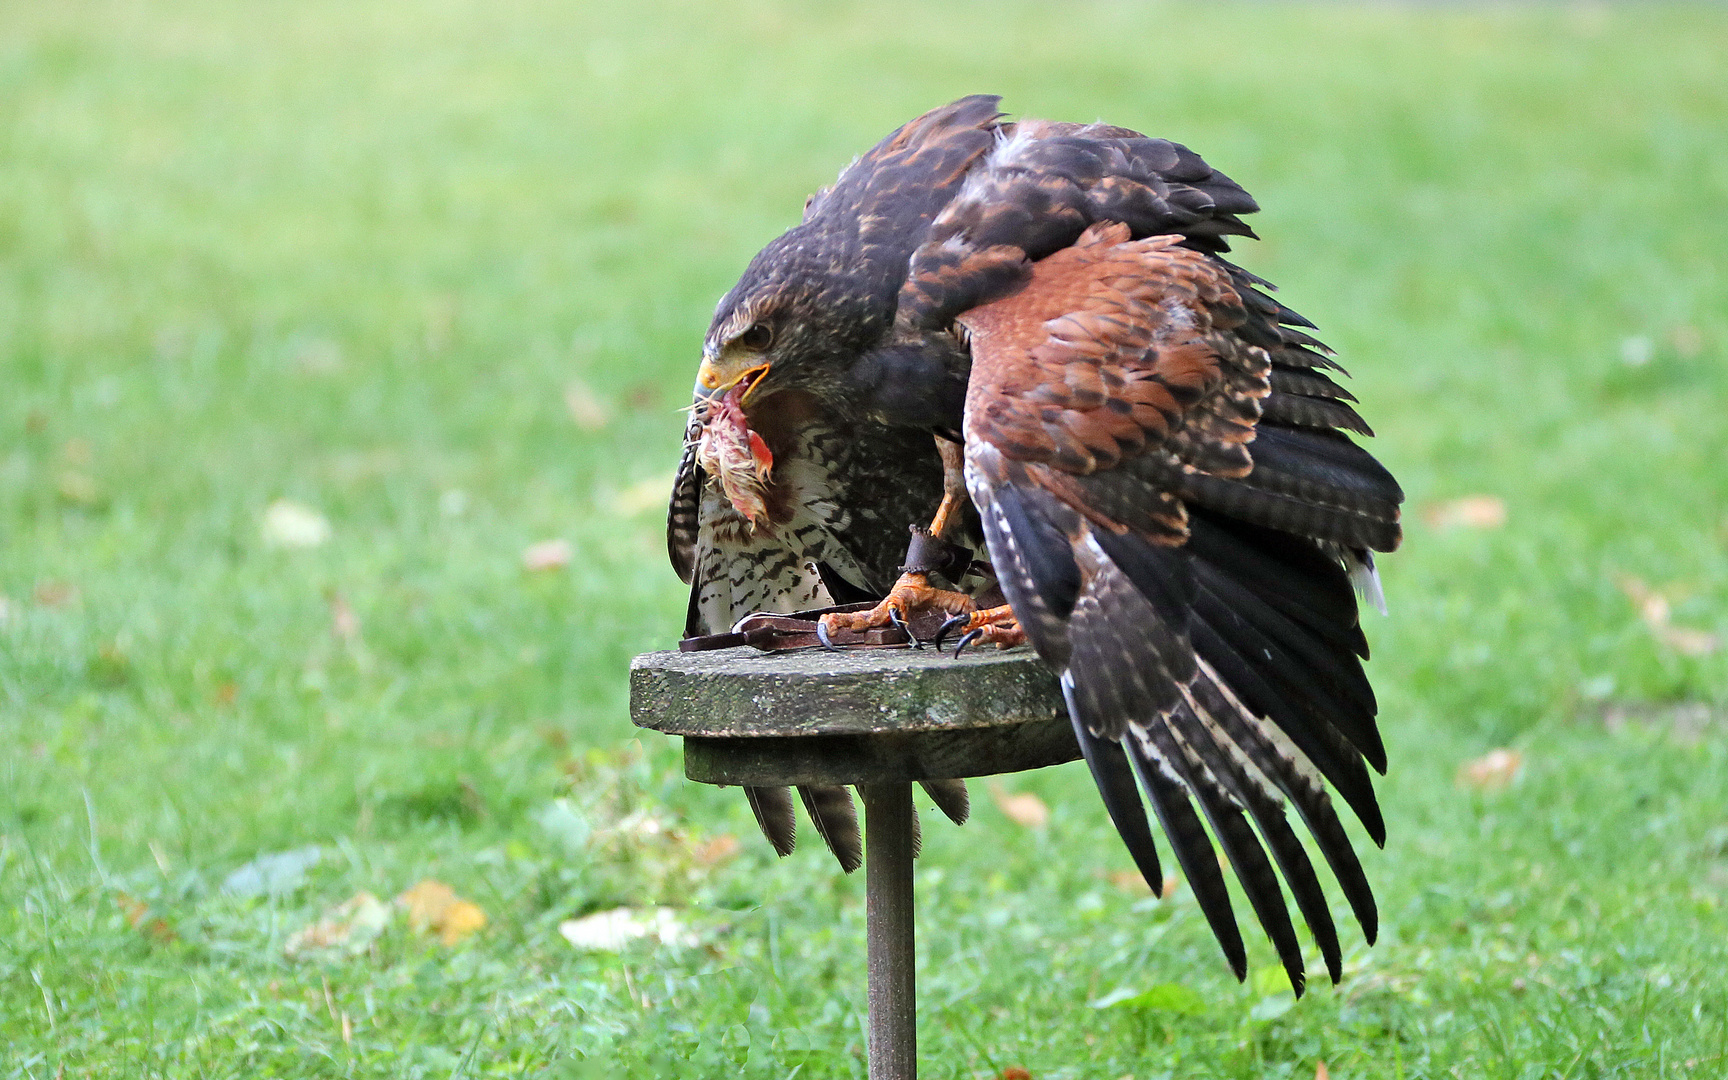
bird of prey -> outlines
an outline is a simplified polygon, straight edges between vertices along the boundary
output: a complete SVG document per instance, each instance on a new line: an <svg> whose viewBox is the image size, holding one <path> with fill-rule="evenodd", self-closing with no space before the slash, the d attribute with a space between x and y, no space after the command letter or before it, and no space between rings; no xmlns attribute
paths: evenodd
<svg viewBox="0 0 1728 1080"><path fill-rule="evenodd" d="M867 609L823 615L815 628L824 642L937 614L961 642L1028 643L1059 677L1076 737L1113 823L1155 893L1164 877L1145 807L1150 806L1237 978L1247 964L1225 879L1227 861L1299 994L1306 974L1280 877L1337 982L1340 943L1317 872L1284 813L1293 804L1371 943L1376 934L1376 902L1327 788L1342 798L1377 845L1385 835L1368 768L1386 771L1357 598L1383 607L1372 555L1398 546L1401 489L1351 435L1371 436L1311 323L1270 297L1271 285L1223 257L1257 203L1185 146L1115 126L1004 119L995 96L971 96L926 113L893 132L807 201L801 223L766 245L720 302L706 339L668 521L671 562L690 587L687 635L724 633L746 615L851 604ZM848 871L860 863L858 824L845 788L808 788L800 794L819 832ZM787 790L749 789L757 820L781 855L792 849L795 807ZM966 814L962 783L925 785L950 817Z"/></svg>

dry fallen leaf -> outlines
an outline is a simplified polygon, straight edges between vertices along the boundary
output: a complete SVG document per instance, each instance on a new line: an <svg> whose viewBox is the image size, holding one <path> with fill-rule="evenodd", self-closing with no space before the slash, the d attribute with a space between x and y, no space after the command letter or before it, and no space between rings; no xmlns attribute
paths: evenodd
<svg viewBox="0 0 1728 1080"><path fill-rule="evenodd" d="M128 926L138 931L155 943L164 944L176 941L177 935L162 917L151 917L148 905L126 893L122 892L116 895L116 904L122 913Z"/></svg>
<svg viewBox="0 0 1728 1080"><path fill-rule="evenodd" d="M1324 1061L1321 1061L1316 1064L1315 1080L1330 1080L1329 1069Z"/></svg>
<svg viewBox="0 0 1728 1080"><path fill-rule="evenodd" d="M564 400L568 413L577 426L587 431L596 432L605 428L609 419L608 409L602 400L588 384L580 379L572 379L565 385Z"/></svg>
<svg viewBox="0 0 1728 1080"><path fill-rule="evenodd" d="M332 623L332 635L339 640L350 643L357 641L361 632L360 620L342 593L331 589L326 594L331 613Z"/></svg>
<svg viewBox="0 0 1728 1080"><path fill-rule="evenodd" d="M1495 529L1504 525L1507 517L1505 504L1499 497L1488 495L1471 495L1448 501L1430 504L1424 508L1422 515L1424 520L1431 528L1440 529L1458 527L1474 529Z"/></svg>
<svg viewBox="0 0 1728 1080"><path fill-rule="evenodd" d="M342 347L335 341L321 337L309 337L297 342L291 357L291 364L302 373L317 375L330 375L340 371L343 364Z"/></svg>
<svg viewBox="0 0 1728 1080"><path fill-rule="evenodd" d="M1641 617L1652 629L1666 626L1670 616L1670 605L1665 596L1653 589L1640 578L1632 575L1621 575L1617 581L1619 588L1638 609Z"/></svg>
<svg viewBox="0 0 1728 1080"><path fill-rule="evenodd" d="M729 861L739 853L742 846L738 838L730 834L719 834L697 844L692 849L692 856L699 865L706 867L714 867Z"/></svg>
<svg viewBox="0 0 1728 1080"><path fill-rule="evenodd" d="M1120 891L1139 896L1152 896L1151 886L1147 883L1142 875L1135 871L1123 870L1109 872L1106 876L1108 881Z"/></svg>
<svg viewBox="0 0 1728 1080"><path fill-rule="evenodd" d="M1709 632L1685 627L1668 627L1659 634L1660 639L1668 646L1683 655L1691 657L1702 657L1716 652L1721 646L1721 641L1718 636Z"/></svg>
<svg viewBox="0 0 1728 1080"><path fill-rule="evenodd" d="M642 909L621 907L559 923L559 933L573 946L583 949L620 952L631 942L650 937L662 944L695 945L699 940L698 936L678 919L675 911L665 907Z"/></svg>
<svg viewBox="0 0 1728 1080"><path fill-rule="evenodd" d="M1004 814L1019 825L1029 828L1042 828L1048 823L1049 809L1042 799L1031 793L1010 793L998 782L992 781L989 786L993 801Z"/></svg>
<svg viewBox="0 0 1728 1080"><path fill-rule="evenodd" d="M61 499L69 503L80 506L95 506L103 501L103 494L97 482L85 471L68 468L58 474L56 485L57 492Z"/></svg>
<svg viewBox="0 0 1728 1080"><path fill-rule="evenodd" d="M1482 756L1465 762L1460 766L1456 779L1459 786L1488 792L1503 790L1514 782L1521 768L1522 756L1520 751L1504 748L1497 748Z"/></svg>
<svg viewBox="0 0 1728 1080"><path fill-rule="evenodd" d="M1704 344L1703 335L1696 327L1682 324L1673 328L1670 334L1670 341L1676 351L1682 358L1690 359L1696 356L1702 351Z"/></svg>
<svg viewBox="0 0 1728 1080"><path fill-rule="evenodd" d="M327 519L315 509L287 499L278 499L266 509L261 526L262 537L267 546L289 548L310 548L320 546L332 537L332 529Z"/></svg>
<svg viewBox="0 0 1728 1080"><path fill-rule="evenodd" d="M667 503L673 486L673 477L669 475L659 475L640 481L617 493L611 500L611 508L621 516L632 517L652 509L663 509Z"/></svg>
<svg viewBox="0 0 1728 1080"><path fill-rule="evenodd" d="M1032 1074L1027 1069L1017 1066L1012 1066L1003 1069L1000 1075L1000 1080L1032 1080Z"/></svg>
<svg viewBox="0 0 1728 1080"><path fill-rule="evenodd" d="M405 909L411 928L418 932L438 932L442 944L449 946L456 944L485 926L487 920L483 911L472 902L458 898L450 886L432 879L423 879L396 897L396 904Z"/></svg>
<svg viewBox="0 0 1728 1080"><path fill-rule="evenodd" d="M522 562L525 570L532 572L540 572L564 569L571 561L574 553L572 545L566 539L558 538L533 544L526 548L522 555Z"/></svg>
<svg viewBox="0 0 1728 1080"><path fill-rule="evenodd" d="M42 607L55 608L66 606L78 598L78 590L74 585L63 581L44 581L35 586L33 593L36 603Z"/></svg>
<svg viewBox="0 0 1728 1080"><path fill-rule="evenodd" d="M487 924L487 918L483 910L474 902L458 899L446 912L439 928L440 942L446 946L453 946L482 929Z"/></svg>
<svg viewBox="0 0 1728 1080"><path fill-rule="evenodd" d="M1637 608L1641 618L1652 634L1666 646L1683 655L1693 657L1709 655L1721 647L1721 640L1714 634L1698 629L1671 625L1671 604L1666 596L1636 576L1622 574L1617 582L1621 590Z"/></svg>
<svg viewBox="0 0 1728 1080"><path fill-rule="evenodd" d="M368 892L363 891L326 912L322 919L292 934L284 945L284 953L289 960L309 959L324 954L340 954L355 955L365 952L387 927L392 913L390 907Z"/></svg>

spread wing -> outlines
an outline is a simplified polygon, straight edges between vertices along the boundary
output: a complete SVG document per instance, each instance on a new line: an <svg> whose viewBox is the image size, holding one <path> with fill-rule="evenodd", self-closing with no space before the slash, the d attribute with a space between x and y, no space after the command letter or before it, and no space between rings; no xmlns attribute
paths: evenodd
<svg viewBox="0 0 1728 1080"><path fill-rule="evenodd" d="M1076 733L1114 823L1155 890L1163 880L1137 780L1238 977L1247 965L1224 877L1206 830L1210 828L1299 992L1304 980L1301 952L1279 883L1281 875L1336 981L1341 962L1338 938L1315 868L1283 813L1288 801L1305 821L1371 942L1377 929L1374 899L1323 781L1331 781L1380 844L1384 830L1364 763L1385 769L1373 698L1360 666L1367 653L1342 553L1396 545L1401 494L1384 469L1341 434L1313 422L1342 414L1270 405L1282 394L1279 350L1313 346L1283 339L1276 304L1244 293L1244 275L1176 235L1133 240L1127 224L1091 226L1075 243L1032 265L1019 292L961 314L973 357L964 418L967 481L999 580L1032 644L1059 672Z"/></svg>

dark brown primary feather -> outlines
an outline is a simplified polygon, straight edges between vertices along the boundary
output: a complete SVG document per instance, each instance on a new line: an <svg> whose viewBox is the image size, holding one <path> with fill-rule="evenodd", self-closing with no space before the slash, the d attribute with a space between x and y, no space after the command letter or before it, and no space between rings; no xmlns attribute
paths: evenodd
<svg viewBox="0 0 1728 1080"><path fill-rule="evenodd" d="M1035 264L1021 290L958 317L971 334L972 367L965 414L969 487L982 515L992 562L1032 644L1061 672L1076 732L1112 818L1149 881L1160 868L1129 773L1137 777L1233 969L1241 976L1246 957L1211 841L1215 837L1299 993L1306 975L1279 879L1285 882L1335 981L1340 974L1341 946L1313 865L1283 815L1287 799L1308 825L1371 941L1378 918L1361 869L1320 778L1331 779L1379 841L1384 833L1363 762L1385 769L1373 696L1359 664L1366 652L1347 575L1321 542L1388 548L1397 542L1398 488L1374 461L1339 434L1265 421L1261 408L1282 378L1269 350L1247 340L1265 329L1228 266L1167 236L1129 242L1126 226L1093 226L1072 245ZM1333 387L1300 383L1315 398L1343 396Z"/></svg>

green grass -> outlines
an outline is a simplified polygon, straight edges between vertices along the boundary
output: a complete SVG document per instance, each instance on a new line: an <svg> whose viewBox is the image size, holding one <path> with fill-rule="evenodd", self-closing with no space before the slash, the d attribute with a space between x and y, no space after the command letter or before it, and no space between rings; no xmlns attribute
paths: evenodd
<svg viewBox="0 0 1728 1080"><path fill-rule="evenodd" d="M683 602L636 486L670 474L685 394L712 302L817 185L899 121L965 92L997 91L1017 113L1120 122L1186 141L1257 194L1264 240L1241 253L1337 346L1415 508L1478 492L1506 500L1504 529L1439 529L1412 513L1406 549L1383 562L1392 618L1370 621L1393 771L1382 785L1392 842L1366 860L1384 911L1381 944L1353 950L1346 980L1287 1009L1262 941L1247 988L1231 980L1186 892L1156 903L1110 884L1128 863L1077 766L1011 779L1054 807L1045 831L1020 830L987 804L963 831L931 822L920 872L922 1060L927 1076L1277 1077L1497 1077L1719 1076L1728 1070L1728 654L1688 657L1657 641L1617 583L1629 575L1666 591L1676 624L1728 639L1728 140L1728 14L1718 8L1044 4L639 6L628 16L557 3L0 3L0 766L0 1076L35 1077L862 1076L862 886L810 849L776 864L735 796L683 783L676 745L633 734L624 712L627 657L674 639ZM395 923L359 958L291 963L287 937L361 890L387 898L430 876L481 905L490 924L453 949ZM578 953L556 931L571 915L647 902L677 905L707 936L702 947ZM221 883L255 856L311 846L322 861L275 893L238 897ZM312 551L266 548L259 521L278 497L315 506L334 538ZM1499 795L1459 792L1457 764L1502 744L1525 753L1522 779ZM570 422L563 387L581 378L610 410L598 432ZM522 548L558 536L575 545L566 571L524 574ZM560 797L597 830L587 843L546 823ZM710 868L694 846L730 833L743 853ZM359 635L332 634L333 596L358 616ZM1160 988L1112 1009L1088 1002ZM654 814L676 835L629 827Z"/></svg>

